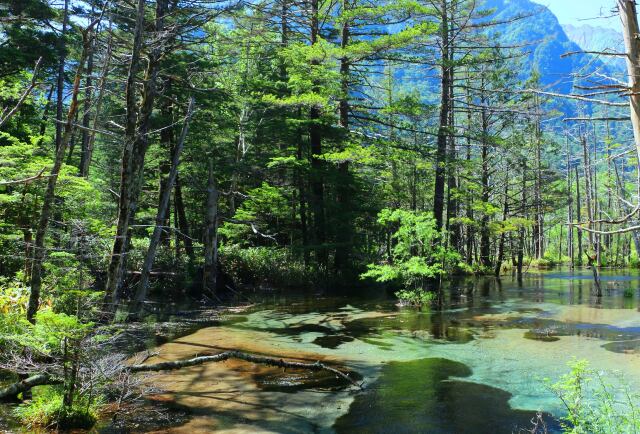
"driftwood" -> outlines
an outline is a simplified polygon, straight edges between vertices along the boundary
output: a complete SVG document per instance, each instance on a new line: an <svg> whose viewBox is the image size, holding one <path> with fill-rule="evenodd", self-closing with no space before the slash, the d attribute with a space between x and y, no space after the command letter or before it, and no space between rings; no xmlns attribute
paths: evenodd
<svg viewBox="0 0 640 434"><path fill-rule="evenodd" d="M41 385L56 384L60 383L60 381L53 378L46 374L35 374L25 379L10 385L5 388L0 390L0 400L14 399L19 394L28 391L33 387Z"/></svg>
<svg viewBox="0 0 640 434"><path fill-rule="evenodd" d="M186 360L170 361L147 365L140 364L129 366L127 369L131 372L153 372L179 369L192 366L200 365L205 363L220 362L232 359L238 359L253 363L283 368L300 369L315 371L325 371L330 372L347 381L358 388L363 389L363 384L357 382L342 371L324 364L318 361L314 363L309 363L286 361L282 359L255 355L237 351L226 351L215 355L194 357Z"/></svg>
<svg viewBox="0 0 640 434"><path fill-rule="evenodd" d="M363 383L359 383L348 375L348 374L320 362L310 363L287 361L277 358L255 355L233 350L213 355L196 357L184 360L162 362L154 364L138 364L127 366L123 366L122 371L134 373L141 372L153 372L174 370L209 363L222 362L231 359L238 359L253 363L283 368L329 372L363 390ZM41 373L33 375L21 381L12 384L0 390L0 400L15 399L18 394L28 391L33 387L43 385L60 384L61 380L46 374Z"/></svg>

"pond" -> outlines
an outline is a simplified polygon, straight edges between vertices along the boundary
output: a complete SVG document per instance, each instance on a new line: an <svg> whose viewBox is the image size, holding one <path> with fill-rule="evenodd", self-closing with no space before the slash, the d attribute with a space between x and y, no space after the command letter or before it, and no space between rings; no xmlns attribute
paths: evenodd
<svg viewBox="0 0 640 434"><path fill-rule="evenodd" d="M548 389L545 379L555 380L568 371L567 363L575 358L588 360L593 368L615 372L635 390L640 390L640 318L639 307L640 275L636 270L602 271L602 283L606 295L601 300L591 296L592 282L589 270L528 274L521 283L513 278L470 278L447 283L441 307L423 311L396 307L394 297L381 290L365 291L357 295L296 294L275 292L253 296L257 304L246 312L229 315L220 326L204 328L159 347L155 361L180 359L203 353L233 348L276 356L331 362L351 368L363 377L365 391L332 387L332 383L305 373L285 372L238 361L198 366L153 377L155 382L166 392L153 398L188 411L189 417L174 424L165 432L350 432L511 433L530 426L536 412L542 411L552 433L559 428L551 415L562 416L562 404Z"/></svg>

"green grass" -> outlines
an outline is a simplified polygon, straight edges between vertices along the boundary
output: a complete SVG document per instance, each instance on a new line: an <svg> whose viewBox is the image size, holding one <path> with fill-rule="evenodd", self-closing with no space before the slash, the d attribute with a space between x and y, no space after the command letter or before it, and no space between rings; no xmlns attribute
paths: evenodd
<svg viewBox="0 0 640 434"><path fill-rule="evenodd" d="M31 427L44 427L51 428L55 427L61 429L81 428L86 429L90 428L97 422L100 405L95 400L90 402L87 398L79 396L75 396L74 405L67 409L63 404L63 395L61 389L55 386L43 386L33 389L34 398L18 406L14 411L14 415L25 425Z"/></svg>

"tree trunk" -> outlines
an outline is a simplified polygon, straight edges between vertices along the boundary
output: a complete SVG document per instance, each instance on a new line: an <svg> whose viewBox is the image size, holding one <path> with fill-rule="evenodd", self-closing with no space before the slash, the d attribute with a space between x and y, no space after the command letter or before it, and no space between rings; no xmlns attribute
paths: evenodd
<svg viewBox="0 0 640 434"><path fill-rule="evenodd" d="M326 266L328 262L328 253L326 243L326 229L324 195L324 167L322 155L321 109L315 105L310 108L310 117L309 134L311 158L311 193L314 229L316 258L318 265L322 266ZM311 19L310 40L312 45L317 44L319 37L319 0L311 0ZM314 59L311 65L317 65L318 61Z"/></svg>
<svg viewBox="0 0 640 434"><path fill-rule="evenodd" d="M142 272L140 282L135 297L135 302L138 308L142 305L146 298L149 284L149 275L154 262L161 235L165 229L164 227L169 208L169 201L177 175L180 162L180 158L188 132L190 119L193 113L195 101L194 97L191 97L188 106L183 128L174 149L170 168L168 176L164 184L156 216L156 223L143 264Z"/></svg>
<svg viewBox="0 0 640 434"><path fill-rule="evenodd" d="M627 73L629 82L630 113L639 166L640 164L640 41L637 39L640 32L637 15L635 0L617 0L619 14L621 20L626 52Z"/></svg>
<svg viewBox="0 0 640 434"><path fill-rule="evenodd" d="M443 229L443 217L445 201L445 181L447 165L447 146L449 134L449 117L451 101L450 100L450 84L449 43L448 0L442 0L440 5L441 9L441 68L441 92L440 103L439 126L437 141L435 167L435 179L433 212L436 223L436 229L439 231Z"/></svg>
<svg viewBox="0 0 640 434"><path fill-rule="evenodd" d="M481 176L482 196L483 206L487 207L489 204L490 196L489 173L489 146L488 142L489 128L486 110L483 108L481 113L482 125L482 145L481 149L482 159ZM484 267L490 268L491 264L490 251L491 253L490 243L489 216L486 208L482 216L480 226L480 250L481 262ZM483 105L485 104L483 100Z"/></svg>
<svg viewBox="0 0 640 434"><path fill-rule="evenodd" d="M144 27L144 13L146 0L138 0L136 25L134 33L134 41L126 88L126 110L125 143L122 160L117 229L108 270L106 292L111 298L112 307L119 305L126 261L126 250L129 244L129 229L137 208L137 200L142 184L144 161L148 147L148 133L154 101L156 94L157 75L163 44L157 43L154 49L150 52L142 93L142 100L138 111L136 92L136 75L140 68L140 58ZM161 35L164 27L164 13L167 0L157 0L156 5L156 15L155 30L157 35Z"/></svg>
<svg viewBox="0 0 640 434"><path fill-rule="evenodd" d="M574 231L573 222L573 200L572 187L571 164L571 151L568 137L566 137L566 168L567 172L566 176L567 182L567 197L568 207L567 220L568 224L567 237L567 254L570 259L570 267L573 268L575 264L573 241L573 235Z"/></svg>
<svg viewBox="0 0 640 434"><path fill-rule="evenodd" d="M56 101L56 131L55 142L56 152L62 142L63 127L64 91L64 78L66 55L66 40L69 18L69 0L64 0L63 19L62 28L58 48L58 65L57 78Z"/></svg>
<svg viewBox="0 0 640 434"><path fill-rule="evenodd" d="M505 240L506 234L504 231L502 231L498 245L498 250L494 272L496 277L500 277L501 268L504 257ZM505 182L503 204L503 224L505 223L508 217L509 211L508 199L509 189L509 183L508 170L505 177Z"/></svg>
<svg viewBox="0 0 640 434"><path fill-rule="evenodd" d="M520 212L523 219L527 219L527 171L526 160L523 158L521 162L522 173L521 190L521 197ZM524 253L525 243L525 237L526 233L524 225L522 225L519 230L517 261L517 277L520 282L522 280L523 272Z"/></svg>
<svg viewBox="0 0 640 434"><path fill-rule="evenodd" d="M39 307L42 282L43 261L45 256L45 242L50 218L55 198L55 194L58 178L69 142L73 132L73 121L78 109L78 96L80 89L80 83L87 54L92 37L92 25L83 32L83 46L73 84L71 99L63 134L59 145L56 150L54 163L49 175L37 228L33 251L33 255L31 279L31 290L27 310L27 318L30 322L35 323L35 315Z"/></svg>
<svg viewBox="0 0 640 434"><path fill-rule="evenodd" d="M180 231L180 237L183 241L187 255L189 258L190 265L193 265L195 260L195 255L193 246L193 242L190 236L189 224L187 219L185 209L181 184L179 176L177 172L176 177L174 190L175 206L177 215L177 219Z"/></svg>
<svg viewBox="0 0 640 434"><path fill-rule="evenodd" d="M581 212L581 205L582 207L580 188L580 180L578 171L578 167L576 164L575 168L576 188L576 211L577 221L580 222L582 221ZM577 265L582 267L583 261L582 257L583 251L583 245L582 238L583 234L580 225L577 228L577 242L578 246Z"/></svg>
<svg viewBox="0 0 640 434"><path fill-rule="evenodd" d="M214 296L217 288L217 273L218 239L217 235L218 223L218 201L219 193L216 186L213 167L213 161L209 160L209 168L207 192L206 230L204 239L205 245L205 258L203 274L203 290Z"/></svg>
<svg viewBox="0 0 640 434"><path fill-rule="evenodd" d="M338 184L336 188L336 200L339 217L335 225L336 248L334 258L334 269L339 273L346 271L349 267L353 240L350 204L351 194L350 195L351 180L348 161L343 161L338 164ZM341 89L341 97L339 103L339 122L346 139L348 139L350 123L349 118L350 106L349 101L350 81L350 59L345 56L340 59ZM350 20L346 19L342 22L341 35L341 49L346 50L350 42ZM349 12L349 0L342 0L342 13Z"/></svg>
<svg viewBox="0 0 640 434"><path fill-rule="evenodd" d="M104 59L104 63L99 82L98 94L95 106L95 112L91 129L83 154L80 169L81 176L88 177L92 158L98 122L100 117L101 109L104 98L106 83L106 79L110 68L112 53L112 43L113 41L111 32L109 32L106 53Z"/></svg>
<svg viewBox="0 0 640 434"><path fill-rule="evenodd" d="M92 103L93 89L93 82L92 78L94 61L95 39L91 44L89 49L85 82L85 89L83 105L83 109L82 124L83 128L81 134L81 151L79 167L79 175L86 178L86 170L88 167L87 161L88 153L88 148L91 134L89 130L90 126L91 117L90 115ZM93 9L91 16L95 15Z"/></svg>

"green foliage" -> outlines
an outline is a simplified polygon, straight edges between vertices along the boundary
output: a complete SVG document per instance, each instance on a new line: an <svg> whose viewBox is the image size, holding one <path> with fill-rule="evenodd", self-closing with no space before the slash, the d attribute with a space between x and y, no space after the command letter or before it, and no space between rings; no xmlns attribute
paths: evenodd
<svg viewBox="0 0 640 434"><path fill-rule="evenodd" d="M311 286L317 276L317 271L307 266L302 262L297 260L288 249L267 247L253 247L243 248L236 246L223 246L220 251L220 259L223 271L233 278L235 282L253 285L267 285L282 288L303 288Z"/></svg>
<svg viewBox="0 0 640 434"><path fill-rule="evenodd" d="M236 211L233 219L242 223L227 222L220 227L219 232L220 236L232 244L246 246L264 241L264 237L256 233L252 224L258 227L268 227L276 231L283 225L289 222L290 218L290 214L287 200L280 189L271 185L264 181L260 187L253 189L248 192L248 197Z"/></svg>
<svg viewBox="0 0 640 434"><path fill-rule="evenodd" d="M64 406L64 394L61 388L57 386L42 386L34 390L34 395L32 399L16 407L14 413L23 424L31 428L41 427L62 429L79 428L87 429L92 427L98 419L101 406L99 400L91 400L87 397L79 395L75 396L73 406Z"/></svg>
<svg viewBox="0 0 640 434"><path fill-rule="evenodd" d="M368 271L361 276L365 278L372 278L379 282L386 282L395 281L399 282L407 289L416 289L423 288L427 279L436 278L452 268L460 258L456 252L441 245L442 234L437 232L435 220L429 213L421 212L413 212L400 209L396 210L384 209L378 214L378 223L387 231L391 233L390 238L393 244L387 263L368 265Z"/></svg>
<svg viewBox="0 0 640 434"><path fill-rule="evenodd" d="M406 305L418 307L429 306L437 297L436 292L426 291L422 289L414 289L412 290L401 290L396 293L401 305Z"/></svg>
<svg viewBox="0 0 640 434"><path fill-rule="evenodd" d="M28 322L24 316L10 313L0 315L0 342L6 350L5 356L9 356L10 352L26 350L47 356L57 356L63 354L65 342L69 340L78 340L86 336L92 329L93 323L84 323L76 316L63 313L56 313L49 309L44 309L37 312L35 324Z"/></svg>
<svg viewBox="0 0 640 434"><path fill-rule="evenodd" d="M606 374L589 368L589 363L584 360L575 360L569 363L570 372L561 377L559 381L550 385L551 389L562 402L567 410L567 414L563 420L563 432L573 434L600 434L635 433L640 431L640 408L636 407L640 395L631 391L622 378L617 382L618 386L613 386L607 379Z"/></svg>

